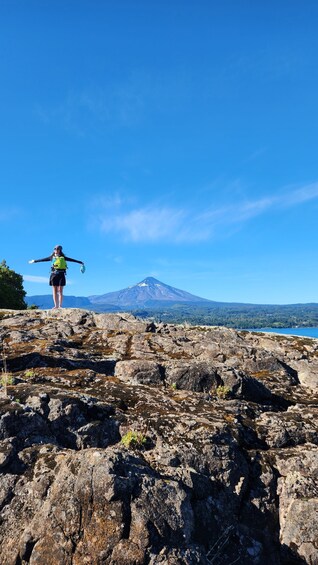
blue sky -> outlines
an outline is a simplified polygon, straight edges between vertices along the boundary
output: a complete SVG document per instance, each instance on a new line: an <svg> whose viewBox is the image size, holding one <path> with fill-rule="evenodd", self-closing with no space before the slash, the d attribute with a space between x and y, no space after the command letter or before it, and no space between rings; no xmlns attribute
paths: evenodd
<svg viewBox="0 0 318 565"><path fill-rule="evenodd" d="M318 109L318 36L317 31L318 3L314 0L221 0L115 0L20 0L0 0L0 97L0 175L1 197L0 217L1 257L11 268L24 275L24 285L28 295L49 293L47 264L28 265L28 260L48 256L55 245L61 243L67 255L84 261L87 269L83 276L76 265L70 265L66 294L81 296L100 294L130 286L149 276L202 297L229 302L274 303L318 302L317 228L318 208Z"/></svg>

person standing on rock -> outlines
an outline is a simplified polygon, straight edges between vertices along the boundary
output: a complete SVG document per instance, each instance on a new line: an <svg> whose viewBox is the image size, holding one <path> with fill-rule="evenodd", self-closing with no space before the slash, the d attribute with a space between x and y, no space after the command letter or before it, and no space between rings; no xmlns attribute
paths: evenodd
<svg viewBox="0 0 318 565"><path fill-rule="evenodd" d="M66 277L67 261L81 264L81 272L84 273L85 271L85 267L83 262L69 257L66 257L62 250L62 246L57 244L54 248L53 253L48 257L41 259L35 260L33 259L29 261L30 265L32 263L45 262L51 261L52 265L49 283L53 290L53 295L54 309L62 308L63 296L63 288L66 284Z"/></svg>

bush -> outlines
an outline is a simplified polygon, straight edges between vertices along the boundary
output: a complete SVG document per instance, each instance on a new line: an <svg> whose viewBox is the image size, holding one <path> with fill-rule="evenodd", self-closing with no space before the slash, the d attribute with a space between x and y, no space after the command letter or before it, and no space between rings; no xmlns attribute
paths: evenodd
<svg viewBox="0 0 318 565"><path fill-rule="evenodd" d="M2 386L5 396L7 396L7 386L15 384L15 380L12 374L7 371L7 366L6 357L4 353L2 353L2 361L3 367L1 371L0 384Z"/></svg>
<svg viewBox="0 0 318 565"><path fill-rule="evenodd" d="M129 431L122 437L121 442L126 448L137 449L144 447L147 441L146 437L140 432L134 431Z"/></svg>
<svg viewBox="0 0 318 565"><path fill-rule="evenodd" d="M226 399L230 397L231 393L231 389L227 386L223 385L225 386L218 386L216 390L216 394L219 399Z"/></svg>
<svg viewBox="0 0 318 565"><path fill-rule="evenodd" d="M0 308L5 309L24 310L27 308L27 304L25 303L24 298L26 294L23 287L23 277L12 270L8 267L4 259L0 264Z"/></svg>

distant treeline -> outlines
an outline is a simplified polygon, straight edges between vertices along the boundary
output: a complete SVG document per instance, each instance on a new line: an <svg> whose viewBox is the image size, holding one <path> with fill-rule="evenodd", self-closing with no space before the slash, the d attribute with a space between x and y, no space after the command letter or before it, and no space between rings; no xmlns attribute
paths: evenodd
<svg viewBox="0 0 318 565"><path fill-rule="evenodd" d="M318 327L318 304L274 305L255 305L233 304L218 306L198 306L183 304L176 304L170 307L148 308L131 311L135 316L143 318L151 318L157 321L172 323L188 323L192 325L220 325L233 328L244 329L252 329L270 327L274 328L293 327Z"/></svg>

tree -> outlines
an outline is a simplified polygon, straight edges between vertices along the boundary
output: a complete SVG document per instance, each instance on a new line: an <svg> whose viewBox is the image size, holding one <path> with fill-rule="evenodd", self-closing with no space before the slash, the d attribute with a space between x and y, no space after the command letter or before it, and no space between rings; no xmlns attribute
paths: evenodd
<svg viewBox="0 0 318 565"><path fill-rule="evenodd" d="M5 308L19 310L24 310L27 308L27 304L25 303L24 298L26 294L23 287L23 277L12 270L8 267L4 259L0 264L0 308Z"/></svg>

